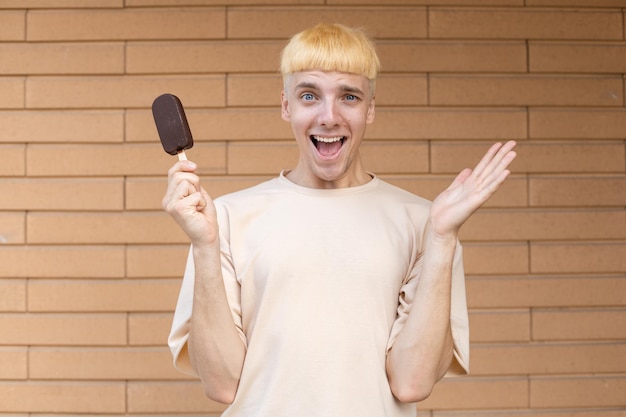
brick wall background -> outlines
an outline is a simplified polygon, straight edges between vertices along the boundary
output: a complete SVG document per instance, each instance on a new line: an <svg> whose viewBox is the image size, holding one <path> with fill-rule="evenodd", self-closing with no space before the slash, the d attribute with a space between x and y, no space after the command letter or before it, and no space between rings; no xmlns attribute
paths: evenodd
<svg viewBox="0 0 626 417"><path fill-rule="evenodd" d="M162 92L172 92L183 100L197 144L187 155L200 164L206 187L215 196L259 182L294 164L296 150L288 125L281 120L278 106L280 82L276 72L279 52L289 35L322 20L366 27L377 39L384 70L379 82L377 116L364 149L366 165L383 178L431 199L465 166L472 166L493 140L517 139L520 144L511 179L463 229L472 335L472 376L442 381L420 408L420 417L626 417L626 90L626 0L108 0L0 0L0 416L218 415L222 407L205 399L198 384L174 370L165 344L187 250L186 238L160 209L168 167L175 161L160 148L150 110L151 101Z"/></svg>

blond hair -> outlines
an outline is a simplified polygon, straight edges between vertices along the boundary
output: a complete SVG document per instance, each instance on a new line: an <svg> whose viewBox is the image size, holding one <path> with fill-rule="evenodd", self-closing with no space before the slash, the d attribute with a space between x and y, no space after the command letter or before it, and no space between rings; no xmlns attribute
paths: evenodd
<svg viewBox="0 0 626 417"><path fill-rule="evenodd" d="M363 30L352 28L339 24L319 24L293 36L282 52L280 70L284 79L290 74L296 72L315 70L345 72L365 76L370 82L373 92L377 75L380 69L380 62L376 52L374 42L367 36Z"/></svg>

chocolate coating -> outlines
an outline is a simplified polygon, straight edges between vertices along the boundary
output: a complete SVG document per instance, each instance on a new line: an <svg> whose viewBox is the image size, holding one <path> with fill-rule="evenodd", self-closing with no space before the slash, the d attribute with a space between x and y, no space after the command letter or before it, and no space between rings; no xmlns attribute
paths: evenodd
<svg viewBox="0 0 626 417"><path fill-rule="evenodd" d="M152 112L160 139L165 152L172 155L176 155L184 150L189 149L193 146L193 139L181 101L175 95L169 94L163 94L156 98L152 105Z"/></svg>

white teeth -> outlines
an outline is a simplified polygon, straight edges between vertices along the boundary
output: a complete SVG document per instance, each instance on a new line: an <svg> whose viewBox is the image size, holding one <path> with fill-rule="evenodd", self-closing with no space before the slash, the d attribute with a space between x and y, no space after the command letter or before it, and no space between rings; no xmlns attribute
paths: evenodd
<svg viewBox="0 0 626 417"><path fill-rule="evenodd" d="M327 137L315 136L314 134L313 138L317 141L328 143L331 143L339 141L343 139L343 137L342 136L334 137Z"/></svg>

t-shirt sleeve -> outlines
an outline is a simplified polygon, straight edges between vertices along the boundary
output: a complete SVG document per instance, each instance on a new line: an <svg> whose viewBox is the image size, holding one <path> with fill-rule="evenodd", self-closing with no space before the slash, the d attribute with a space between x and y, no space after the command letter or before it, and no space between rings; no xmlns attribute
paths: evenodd
<svg viewBox="0 0 626 417"><path fill-rule="evenodd" d="M195 272L192 250L190 249L179 295L168 340L168 344L173 358L174 366L182 372L193 376L197 375L191 364L187 348L193 304ZM233 321L244 343L246 342L242 324L240 293L240 285L235 276L231 258L228 254L228 248L226 240L221 238L221 248L222 252L221 261L225 287Z"/></svg>
<svg viewBox="0 0 626 417"><path fill-rule="evenodd" d="M454 346L453 349L454 359L446 375L447 376L463 375L469 373L469 325L466 296L465 281L462 254L462 246L457 244L453 261L452 277L450 322ZM413 302L419 279L419 273L421 269L421 259L414 269L414 273L403 285L400 291L398 311L397 317L392 326L387 350L391 349L406 321Z"/></svg>
<svg viewBox="0 0 626 417"><path fill-rule="evenodd" d="M168 344L173 357L174 366L179 370L190 375L197 376L190 362L187 347L187 343L189 336L190 321L192 311L195 274L192 251L190 249L179 295L168 340Z"/></svg>

